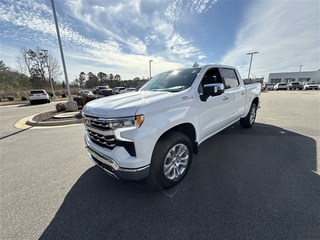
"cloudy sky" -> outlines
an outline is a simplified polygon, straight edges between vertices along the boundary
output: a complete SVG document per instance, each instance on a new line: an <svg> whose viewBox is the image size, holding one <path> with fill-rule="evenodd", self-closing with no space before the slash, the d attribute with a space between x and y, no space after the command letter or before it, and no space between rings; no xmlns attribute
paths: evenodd
<svg viewBox="0 0 320 240"><path fill-rule="evenodd" d="M190 67L196 62L200 64L223 64L236 66L243 77L247 77L250 60L249 52L260 52L253 56L251 77L262 77L271 72L285 72L298 71L302 64L302 71L313 71L319 69L319 35L319 0L313 0L62 0L55 0L56 10L69 81L74 80L81 71L97 73L101 71L110 74L119 74L123 80L139 77L149 77L149 60L152 60L152 75L178 67ZM13 69L17 69L16 58L21 47L47 49L61 64L61 59L51 4L51 0L0 0L0 60Z"/></svg>

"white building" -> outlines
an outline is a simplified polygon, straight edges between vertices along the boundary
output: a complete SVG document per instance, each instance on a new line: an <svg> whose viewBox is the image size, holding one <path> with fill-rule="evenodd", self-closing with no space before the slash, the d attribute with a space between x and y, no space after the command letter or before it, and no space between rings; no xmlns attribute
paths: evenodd
<svg viewBox="0 0 320 240"><path fill-rule="evenodd" d="M297 81L303 84L307 82L313 82L320 83L320 71L306 71L302 72L296 72L276 73L269 73L265 76L264 81L264 82L269 83L276 83L281 82L288 83L293 81Z"/></svg>

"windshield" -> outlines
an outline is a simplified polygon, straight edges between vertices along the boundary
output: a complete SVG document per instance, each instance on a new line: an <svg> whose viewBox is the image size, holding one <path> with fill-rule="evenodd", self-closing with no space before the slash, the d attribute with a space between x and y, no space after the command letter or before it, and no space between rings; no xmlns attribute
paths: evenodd
<svg viewBox="0 0 320 240"><path fill-rule="evenodd" d="M141 91L159 91L178 92L186 89L190 87L197 75L201 68L190 68L188 69L179 69L165 72L157 75L147 82L140 90Z"/></svg>

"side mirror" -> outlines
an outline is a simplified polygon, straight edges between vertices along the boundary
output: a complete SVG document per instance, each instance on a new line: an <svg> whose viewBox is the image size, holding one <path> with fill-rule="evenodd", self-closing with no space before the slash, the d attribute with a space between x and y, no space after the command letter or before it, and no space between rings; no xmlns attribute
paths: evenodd
<svg viewBox="0 0 320 240"><path fill-rule="evenodd" d="M224 93L225 88L223 83L214 83L212 84L205 84L203 87L203 92L201 96L200 94L200 97L202 101L206 101L207 100L209 96L217 96L222 94L223 93Z"/></svg>
<svg viewBox="0 0 320 240"><path fill-rule="evenodd" d="M214 96L221 95L224 91L225 88L223 83L215 83L211 84L205 84L203 87L203 94L205 95L209 94L210 96Z"/></svg>

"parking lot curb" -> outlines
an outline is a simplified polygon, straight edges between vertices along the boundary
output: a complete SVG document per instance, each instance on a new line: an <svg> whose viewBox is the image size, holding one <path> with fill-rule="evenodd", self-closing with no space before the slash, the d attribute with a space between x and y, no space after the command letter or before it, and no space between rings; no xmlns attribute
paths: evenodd
<svg viewBox="0 0 320 240"><path fill-rule="evenodd" d="M77 124L82 123L82 119L68 120L51 121L45 122L39 122L32 120L35 115L34 115L30 117L29 118L26 122L26 125L33 126L57 126L66 125Z"/></svg>

